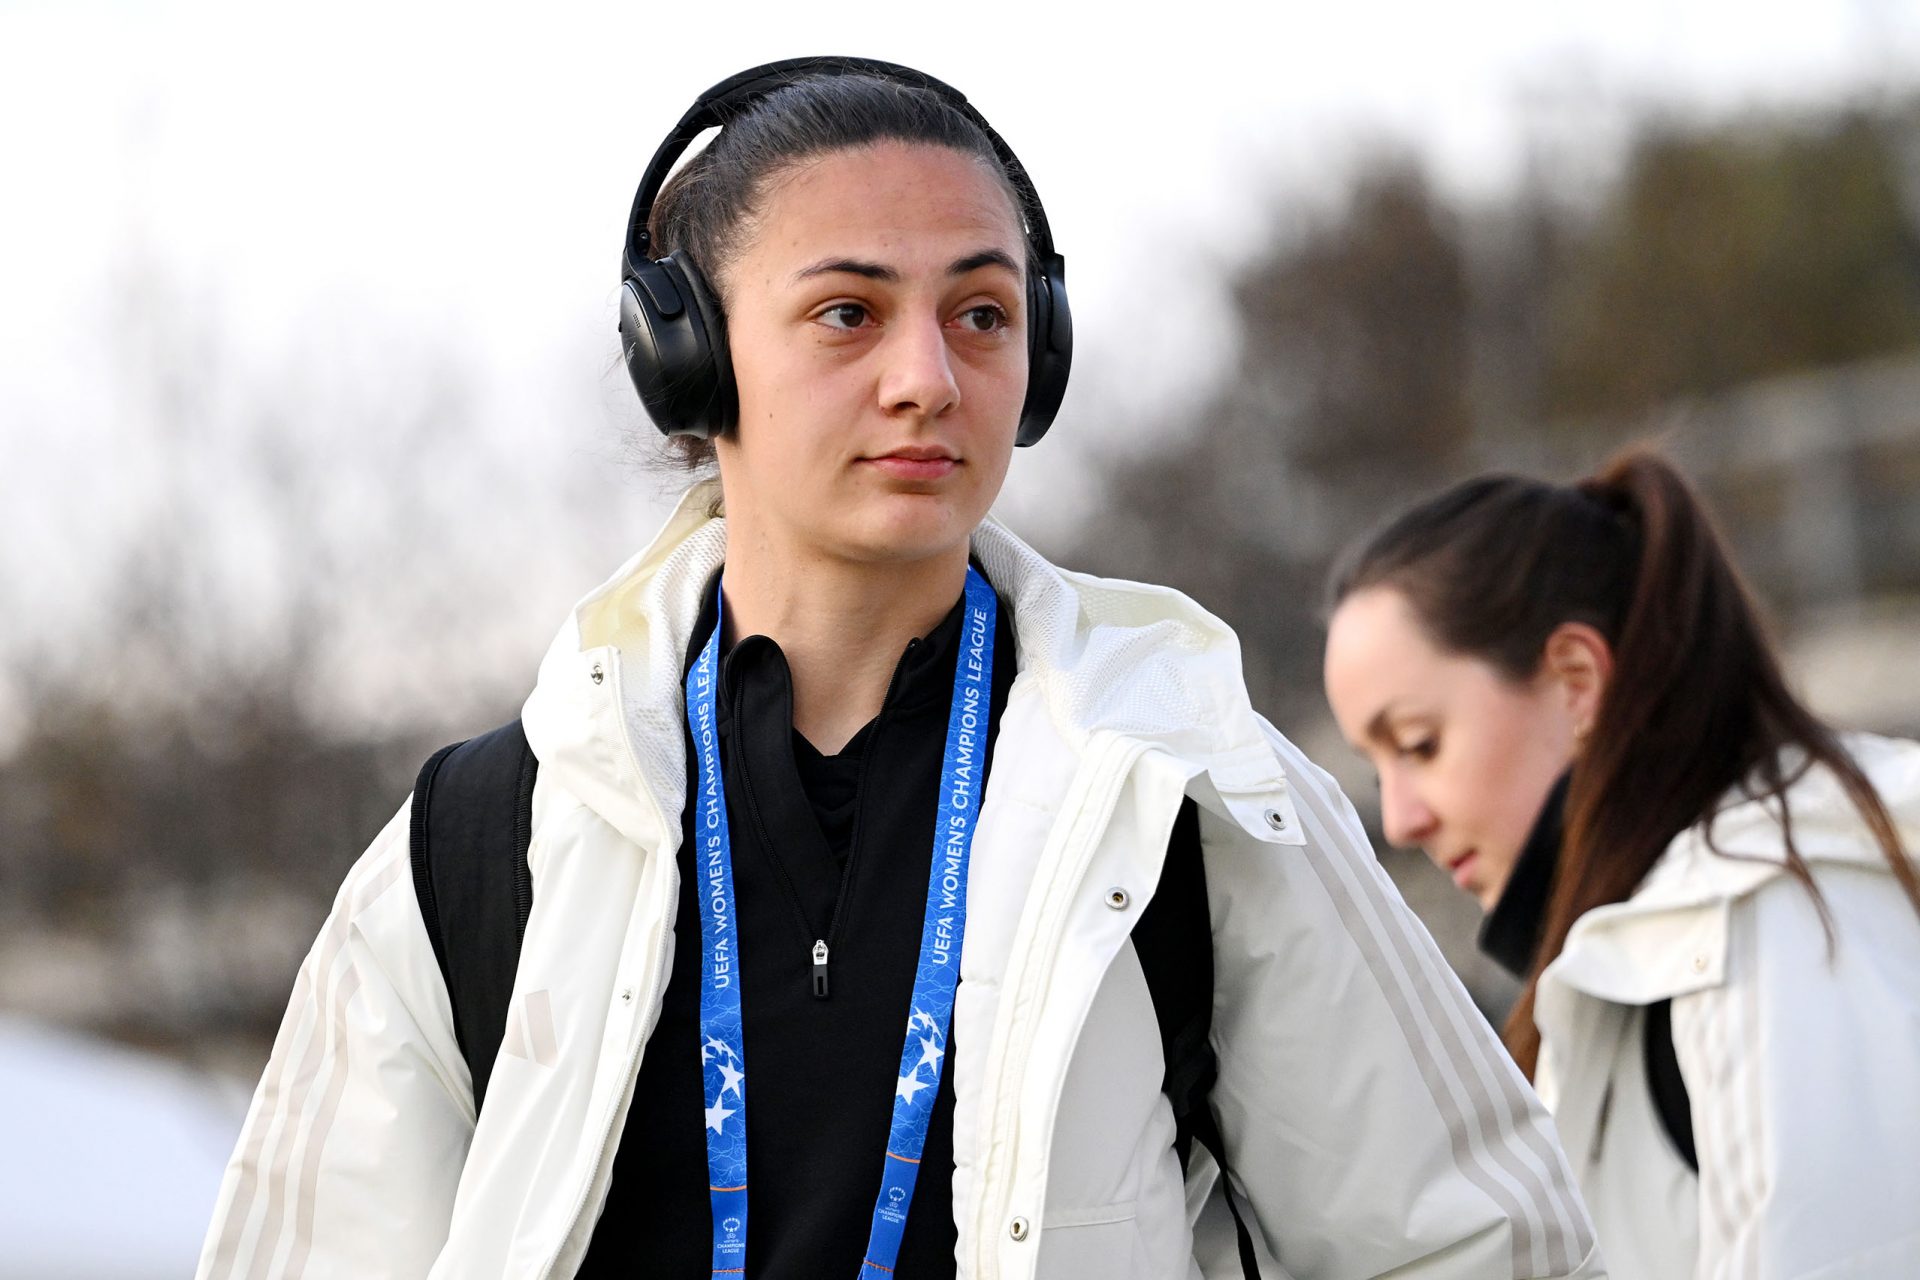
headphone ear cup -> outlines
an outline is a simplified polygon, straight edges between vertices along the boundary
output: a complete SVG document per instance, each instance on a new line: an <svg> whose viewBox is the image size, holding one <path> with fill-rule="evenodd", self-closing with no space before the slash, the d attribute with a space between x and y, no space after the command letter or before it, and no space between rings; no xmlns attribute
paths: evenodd
<svg viewBox="0 0 1920 1280"><path fill-rule="evenodd" d="M1033 446L1046 434L1063 401L1072 361L1072 323L1065 285L1063 257L1050 253L1027 278L1029 355L1028 387L1016 438L1017 446Z"/></svg>
<svg viewBox="0 0 1920 1280"><path fill-rule="evenodd" d="M707 368L710 379L705 420L709 423L708 437L723 434L733 429L738 419L738 398L724 307L695 262L681 251L674 251L663 261L679 273L686 292L701 320L707 344Z"/></svg>
<svg viewBox="0 0 1920 1280"><path fill-rule="evenodd" d="M619 327L627 370L652 420L664 435L690 435L706 439L731 426L736 411L730 362L726 358L723 317L696 270L689 276L690 262L675 254L661 260L631 263L621 293Z"/></svg>

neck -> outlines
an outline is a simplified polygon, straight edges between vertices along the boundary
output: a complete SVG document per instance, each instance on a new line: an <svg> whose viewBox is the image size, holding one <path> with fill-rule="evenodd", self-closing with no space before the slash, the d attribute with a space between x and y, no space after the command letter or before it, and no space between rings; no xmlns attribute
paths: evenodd
<svg viewBox="0 0 1920 1280"><path fill-rule="evenodd" d="M836 754L880 709L899 660L908 643L936 628L963 592L967 562L967 543L921 561L877 563L853 562L830 557L775 554L764 544L729 535L725 573L728 639L759 634L772 638L784 653L792 678L794 728L824 754Z"/></svg>

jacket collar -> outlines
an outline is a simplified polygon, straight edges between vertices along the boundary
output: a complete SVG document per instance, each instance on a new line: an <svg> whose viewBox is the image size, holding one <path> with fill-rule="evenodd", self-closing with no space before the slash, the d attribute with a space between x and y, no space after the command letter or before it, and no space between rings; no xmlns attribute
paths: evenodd
<svg viewBox="0 0 1920 1280"><path fill-rule="evenodd" d="M991 583L1012 606L1019 673L1012 697L1040 697L1068 747L1082 750L1091 734L1103 730L1141 740L1210 775L1220 791L1254 791L1282 784L1281 769L1246 698L1236 637L1224 624L1174 590L1060 571L991 518L974 531L973 552ZM634 842L648 846L675 832L685 785L682 672L686 646L702 606L701 591L725 557L725 522L712 514L720 491L708 480L689 489L652 543L578 604L550 647L522 713L529 740L546 773Z"/></svg>
<svg viewBox="0 0 1920 1280"><path fill-rule="evenodd" d="M1572 774L1564 772L1551 788L1495 906L1485 917L1477 939L1478 949L1516 978L1525 982L1531 975L1543 932L1544 920L1563 841L1565 799Z"/></svg>

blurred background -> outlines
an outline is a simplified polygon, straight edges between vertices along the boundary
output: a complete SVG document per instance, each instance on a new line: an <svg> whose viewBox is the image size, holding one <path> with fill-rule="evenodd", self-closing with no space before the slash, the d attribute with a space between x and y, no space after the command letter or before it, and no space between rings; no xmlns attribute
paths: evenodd
<svg viewBox="0 0 1920 1280"><path fill-rule="evenodd" d="M0 1017L0 1277L185 1275L295 971L349 862L404 798L427 752L512 717L569 605L646 540L676 491L616 358L617 251L634 182L660 135L701 89L756 61L825 51L907 61L962 87L1028 163L1068 260L1077 331L1074 384L1045 445L1017 457L1000 514L1062 564L1180 586L1239 629L1255 702L1373 809L1374 782L1332 730L1319 690L1320 584L1336 550L1413 496L1486 467L1571 478L1629 439L1658 436L1710 492L1814 705L1843 725L1915 733L1920 723L1920 7L1890 0L1567 4L1108 6L1097 20L1025 6L651 6L222 5L0 1ZM1415 853L1382 855L1492 1017L1514 994L1472 956L1477 911Z"/></svg>

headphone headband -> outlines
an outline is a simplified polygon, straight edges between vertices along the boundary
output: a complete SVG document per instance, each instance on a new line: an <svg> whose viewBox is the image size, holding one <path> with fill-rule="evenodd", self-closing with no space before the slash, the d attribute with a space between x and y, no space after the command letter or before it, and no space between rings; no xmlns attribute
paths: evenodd
<svg viewBox="0 0 1920 1280"><path fill-rule="evenodd" d="M706 129L726 126L739 112L782 88L813 75L865 74L936 92L957 108L985 135L1020 200L1035 250L1043 259L1054 252L1050 229L1037 192L1023 165L1007 143L960 91L932 76L909 67L880 60L842 56L816 56L782 60L747 69L716 84L698 98L661 142L642 177L631 209L624 252L623 269L631 275L637 264L652 258L649 224L652 208L674 165L690 144Z"/></svg>

